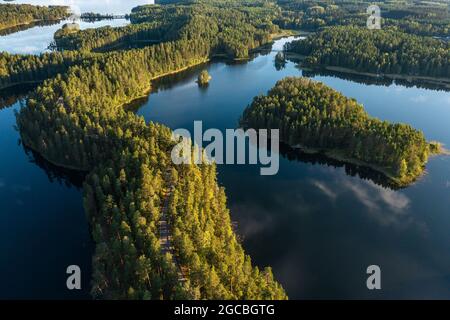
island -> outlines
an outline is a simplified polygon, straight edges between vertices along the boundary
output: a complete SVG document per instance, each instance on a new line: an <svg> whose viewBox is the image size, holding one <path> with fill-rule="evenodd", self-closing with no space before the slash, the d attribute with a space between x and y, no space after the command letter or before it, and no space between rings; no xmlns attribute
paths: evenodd
<svg viewBox="0 0 450 320"><path fill-rule="evenodd" d="M197 81L198 85L201 86L207 86L212 78L209 74L207 70L203 70L199 75Z"/></svg>
<svg viewBox="0 0 450 320"><path fill-rule="evenodd" d="M424 173L425 165L430 155L443 152L439 143L426 141L423 133L405 124L394 124L371 117L367 114L362 105L355 100L346 97L337 91L321 83L307 78L295 77L289 77L279 81L265 96L257 96L244 112L241 121L241 125L246 128L263 129L279 129L281 141L294 148L313 153L321 152L332 158L362 166L366 166L382 173L400 187L405 186L413 182Z"/></svg>

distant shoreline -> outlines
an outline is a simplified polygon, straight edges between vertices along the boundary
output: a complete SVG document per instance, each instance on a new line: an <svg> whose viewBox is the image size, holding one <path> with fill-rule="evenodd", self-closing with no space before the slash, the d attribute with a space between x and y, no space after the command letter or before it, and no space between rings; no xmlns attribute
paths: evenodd
<svg viewBox="0 0 450 320"><path fill-rule="evenodd" d="M401 187L405 187L409 186L418 180L427 173L424 167L420 175L415 176L411 176L405 177L401 179L397 178L388 168L366 162L347 156L341 151L337 149L317 148L306 147L300 144L294 145L290 145L285 142L283 142L291 148L295 150L301 151L307 154L321 154L326 156L332 159L351 164L358 166L366 167L376 171L382 174L392 181L396 186ZM444 148L442 148L438 153L434 153L430 154L430 157L434 156L445 155L450 155L450 151Z"/></svg>
<svg viewBox="0 0 450 320"><path fill-rule="evenodd" d="M338 72L348 74L368 77L373 78L385 78L393 80L402 80L410 82L418 81L422 81L426 83L442 86L442 87L450 90L450 78L445 78L413 75L393 74L376 73L364 72L344 67L333 66L319 65L315 66L305 65L301 65L302 69L308 71L319 71L322 69L327 71ZM299 58L306 58L303 56L296 56L295 53L288 52L288 57ZM294 56L289 55L294 53Z"/></svg>
<svg viewBox="0 0 450 320"><path fill-rule="evenodd" d="M50 23L59 22L65 20L64 18L60 19L44 19L46 20L40 19L35 19L31 21L21 23L3 28L0 28L0 32L9 31L7 30L13 29L19 27L28 26L33 24L42 23L46 23L46 22Z"/></svg>

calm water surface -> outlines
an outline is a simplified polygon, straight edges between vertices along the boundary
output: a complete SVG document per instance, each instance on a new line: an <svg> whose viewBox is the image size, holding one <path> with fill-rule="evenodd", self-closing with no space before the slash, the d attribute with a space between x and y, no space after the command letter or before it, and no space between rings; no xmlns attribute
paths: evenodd
<svg viewBox="0 0 450 320"><path fill-rule="evenodd" d="M361 177L372 177L364 171L321 159L282 153L279 175L261 177L257 166L219 166L219 180L226 190L233 220L238 221L238 231L243 237L243 245L258 266L270 265L291 298L450 298L450 158L434 157L427 167L428 174L416 184L406 189L395 191L380 185L378 179ZM18 102L11 107L0 110L0 144L3 149L0 170L0 233L1 253L0 280L4 289L0 291L1 298L88 298L91 257L93 248L82 206L82 196L79 187L82 178L56 168L28 153L18 144L19 136L15 129L14 111L20 107ZM217 62L199 67L161 81L157 85L159 90L151 95L137 112L147 119L163 123L174 129L183 128L192 129L194 120L202 120L204 128L236 128L243 110L255 95L264 93L283 77L303 74L293 63L288 61L284 69L276 70L274 63L275 52L259 55L248 63L232 64ZM327 76L315 78L362 102L371 115L388 120L406 122L424 131L427 139L440 141L450 146L450 96L448 92L395 85L369 85ZM81 265L83 272L83 291L76 293L65 290L65 268L71 264ZM365 286L367 265L378 264L382 271L382 290L377 292L368 291ZM197 74L206 67L213 78L208 88L200 89L195 82ZM276 41L274 48L279 49L286 40ZM11 41L7 49L12 52L16 47ZM0 93L4 99L9 93Z"/></svg>
<svg viewBox="0 0 450 320"><path fill-rule="evenodd" d="M70 6L74 11L79 13L88 12L92 12L106 14L115 14L119 15L124 14L131 12L131 9L137 6L142 5L148 4L152 4L155 2L151 0L92 0L17 0L13 3L23 4L42 5L55 5Z"/></svg>
<svg viewBox="0 0 450 320"><path fill-rule="evenodd" d="M70 299L89 298L89 276L91 272L91 260L93 248L87 221L84 214L81 188L81 177L52 167L47 163L33 156L32 152L26 152L19 142L19 134L14 128L16 120L13 112L21 107L18 102L11 107L0 109L0 145L2 149L0 172L0 299ZM82 268L82 291L70 291L66 289L66 267L76 264Z"/></svg>
<svg viewBox="0 0 450 320"><path fill-rule="evenodd" d="M0 51L6 51L15 54L38 54L49 51L48 47L54 39L53 37L54 33L58 30L65 24L72 21L65 20L54 24L43 26L37 26L21 31L0 37ZM104 20L92 22L78 21L77 22L82 30L89 28L97 28L105 26L110 26L117 27L129 24L129 20L125 19L115 19L111 20Z"/></svg>
<svg viewBox="0 0 450 320"><path fill-rule="evenodd" d="M279 175L261 177L257 166L219 165L219 181L226 189L233 220L238 222L239 232L244 238L243 244L255 263L261 266L271 265L277 278L283 285L291 298L450 298L450 157L432 158L427 168L428 174L416 184L404 190L395 191L355 175L355 169L321 161L300 155L298 160L281 159ZM261 55L248 63L240 64L213 63L165 80L159 84L160 90L153 94L137 113L149 120L163 123L174 129L186 128L192 131L194 120L202 120L204 129L215 128L223 130L237 127L239 117L255 95L266 93L276 82L286 76L299 76L303 73L289 61L284 69L277 71L274 65L275 51L267 55ZM328 76L314 78L363 103L369 113L381 119L406 122L423 131L428 139L440 141L450 146L450 96L448 92L393 85L388 86L363 84ZM366 267L372 264L380 265L382 272L382 291L374 292L366 289ZM200 89L194 81L203 68L207 68L212 78L208 88ZM279 49L285 40L275 43L274 49Z"/></svg>

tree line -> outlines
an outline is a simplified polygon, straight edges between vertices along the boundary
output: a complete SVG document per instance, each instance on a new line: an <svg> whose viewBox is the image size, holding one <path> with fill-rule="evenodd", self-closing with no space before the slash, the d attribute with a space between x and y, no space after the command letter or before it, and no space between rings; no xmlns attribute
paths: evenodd
<svg viewBox="0 0 450 320"><path fill-rule="evenodd" d="M450 78L450 46L448 42L428 37L422 37L404 33L395 28L385 28L381 30L372 30L350 26L328 28L304 40L295 41L287 45L286 50L307 56L303 63L314 67L318 65L344 67L363 72L393 74L398 74Z"/></svg>
<svg viewBox="0 0 450 320"><path fill-rule="evenodd" d="M19 25L28 24L37 21L49 21L60 20L69 17L68 7L62 6L52 6L48 7L42 6L36 6L25 4L0 4L0 29L6 29L14 27Z"/></svg>
<svg viewBox="0 0 450 320"><path fill-rule="evenodd" d="M325 27L350 25L364 27L368 17L366 10L373 3L369 1L357 1L335 0L326 1L296 0L278 0L277 3L281 9L280 15L273 21L282 28L291 29L299 29L313 31L318 31ZM447 4L429 2L420 4L407 2L378 1L377 4L380 8L382 17L381 22L383 27L396 27L400 30L407 33L425 36L430 36L446 38L450 36L450 17Z"/></svg>
<svg viewBox="0 0 450 320"><path fill-rule="evenodd" d="M186 4L156 5L138 7L133 9L130 16L132 24L128 26L115 28L108 27L71 32L59 31L54 35L58 49L83 50L89 51L101 47L111 48L116 44L125 44L129 45L138 42L160 42L180 40L189 40L203 38L212 49L212 54L225 55L230 58L235 59L247 58L251 50L268 43L271 39L271 35L279 31L279 27L271 22L277 13L276 6L266 6L264 2L256 3L246 6L236 0L215 1L201 2L190 5Z"/></svg>
<svg viewBox="0 0 450 320"><path fill-rule="evenodd" d="M280 81L269 91L267 95L255 97L253 101L244 112L241 121L245 127L259 129L280 129L280 140L291 146L308 149L325 150L329 156L342 160L357 161L357 164L366 164L384 173L399 185L405 185L413 181L422 174L430 152L439 152L439 146L434 144L430 145L425 139L423 133L405 124L394 124L371 117L366 113L362 105L321 83L305 78L288 77Z"/></svg>

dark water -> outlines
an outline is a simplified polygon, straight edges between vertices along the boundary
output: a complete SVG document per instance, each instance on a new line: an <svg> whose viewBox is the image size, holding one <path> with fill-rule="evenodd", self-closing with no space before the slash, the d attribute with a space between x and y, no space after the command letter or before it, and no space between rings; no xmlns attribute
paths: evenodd
<svg viewBox="0 0 450 320"><path fill-rule="evenodd" d="M19 144L19 133L13 129L16 123L14 111L21 107L19 101L8 108L0 109L0 145L2 149L0 174L0 299L70 299L89 298L89 287L93 246L83 208L81 186L82 176L56 168L39 158ZM79 265L82 271L82 291L70 291L66 289L66 268L70 265ZM6 93L2 91L1 96L5 97Z"/></svg>
<svg viewBox="0 0 450 320"><path fill-rule="evenodd" d="M219 180L226 190L233 220L238 221L238 231L244 237L243 245L258 266L271 265L277 278L283 285L291 299L302 298L450 298L450 157L438 157L431 159L427 167L427 175L414 185L397 191L384 187L383 179L368 171L310 156L283 153L279 173L274 176L259 176L259 166L239 165L219 165ZM158 82L159 91L152 94L138 111L145 119L163 123L174 129L181 128L192 130L194 120L202 120L204 130L211 128L225 129L236 128L242 112L255 95L263 94L284 76L299 76L303 73L290 61L278 72L274 64L275 51L267 55L261 55L249 62L240 64L213 63ZM369 114L383 119L408 123L424 131L428 140L438 140L450 146L450 96L448 92L395 85L372 85L326 76L314 77L364 104ZM366 288L366 268L373 264L381 266L382 290L374 292ZM209 87L201 90L194 81L202 68L207 68L212 78ZM275 49L279 49L284 40L276 42Z"/></svg>

